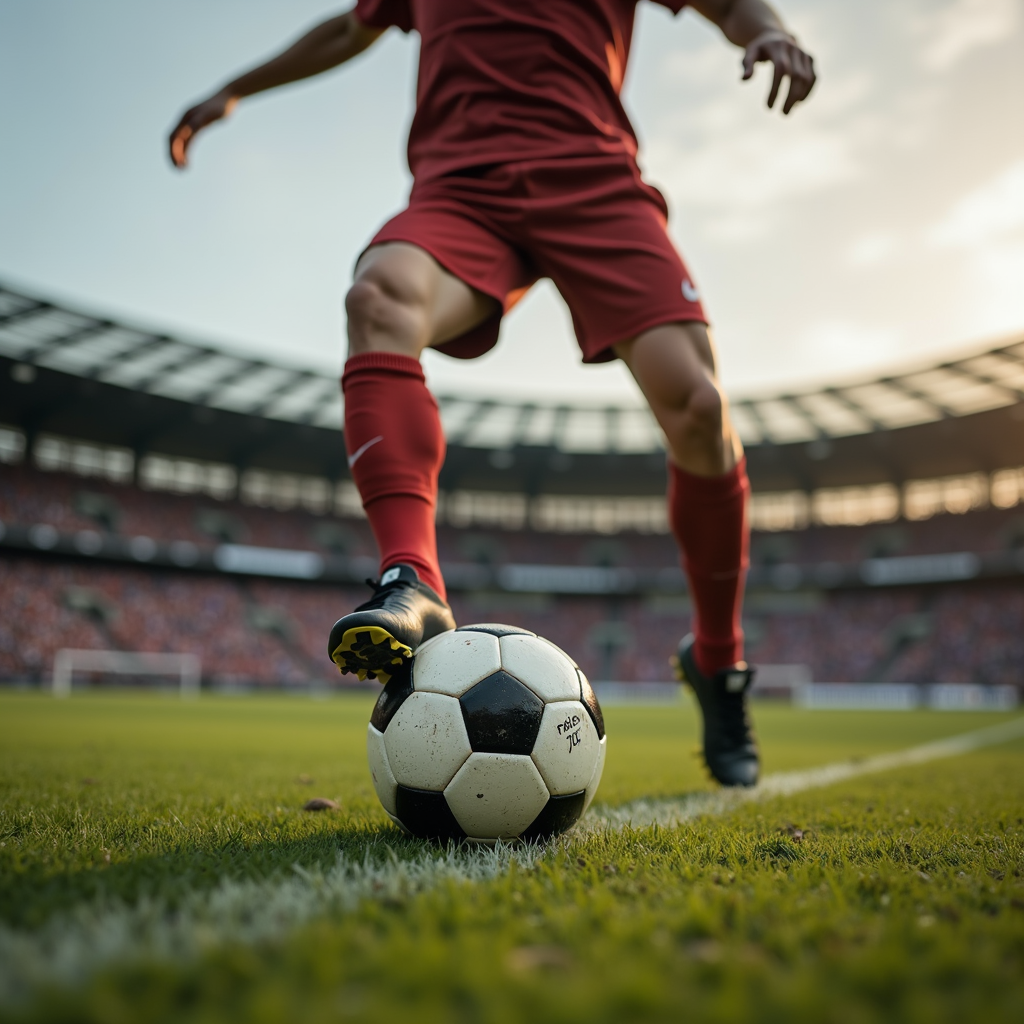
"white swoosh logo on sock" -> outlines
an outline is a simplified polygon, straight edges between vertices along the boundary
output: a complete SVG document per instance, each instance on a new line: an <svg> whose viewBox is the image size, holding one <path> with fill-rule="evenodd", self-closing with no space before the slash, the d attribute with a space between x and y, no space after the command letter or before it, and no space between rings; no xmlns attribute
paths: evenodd
<svg viewBox="0 0 1024 1024"><path fill-rule="evenodd" d="M348 467L351 469L357 460L371 447L375 444L383 440L383 435L378 435L362 445L352 454L347 457Z"/></svg>

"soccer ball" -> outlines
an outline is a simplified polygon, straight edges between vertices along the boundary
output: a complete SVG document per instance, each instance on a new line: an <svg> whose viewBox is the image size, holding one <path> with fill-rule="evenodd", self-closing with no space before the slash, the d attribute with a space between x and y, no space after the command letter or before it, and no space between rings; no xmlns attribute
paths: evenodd
<svg viewBox="0 0 1024 1024"><path fill-rule="evenodd" d="M375 790L389 816L407 832L423 838L485 841L546 838L570 828L584 814L600 782L607 747L602 712L589 682L570 657L552 643L524 629L496 624L477 624L440 634L418 648L411 662L387 682L376 703L368 729L368 757Z"/></svg>

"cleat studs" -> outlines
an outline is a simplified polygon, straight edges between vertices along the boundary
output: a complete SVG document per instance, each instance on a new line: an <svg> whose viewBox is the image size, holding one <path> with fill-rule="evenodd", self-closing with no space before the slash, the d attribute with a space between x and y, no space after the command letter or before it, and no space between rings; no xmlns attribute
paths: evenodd
<svg viewBox="0 0 1024 1024"><path fill-rule="evenodd" d="M386 670L393 666L400 667L412 656L412 649L399 641L381 626L355 627L345 632L340 643L335 649L332 659L343 674L349 672L356 674L360 680L375 679L386 683L393 673Z"/></svg>

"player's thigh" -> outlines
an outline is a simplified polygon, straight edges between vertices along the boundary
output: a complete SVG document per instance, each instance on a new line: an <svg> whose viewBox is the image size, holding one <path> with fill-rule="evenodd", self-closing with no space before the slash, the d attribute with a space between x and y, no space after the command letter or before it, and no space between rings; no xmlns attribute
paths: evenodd
<svg viewBox="0 0 1024 1024"><path fill-rule="evenodd" d="M370 246L357 262L352 291L357 293L361 286L370 285L379 297L402 308L413 322L419 349L442 343L466 333L493 315L500 306L496 301L463 281L440 265L429 253L415 245L405 242L386 242Z"/></svg>

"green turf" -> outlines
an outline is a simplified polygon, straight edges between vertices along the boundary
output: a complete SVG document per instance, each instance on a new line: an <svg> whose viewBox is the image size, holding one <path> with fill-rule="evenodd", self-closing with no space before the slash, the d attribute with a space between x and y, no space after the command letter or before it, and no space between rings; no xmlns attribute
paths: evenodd
<svg viewBox="0 0 1024 1024"><path fill-rule="evenodd" d="M529 869L515 868L497 879L375 899L256 944L212 944L199 957L113 964L74 989L46 986L29 1002L0 1008L10 1020L245 1020L590 1021L674 1020L939 1021L1024 1020L1024 741L995 749L743 807L674 828L575 835ZM34 935L50 921L72 921L84 908L159 902L170 920L178 904L231 879L272 879L331 869L339 854L415 858L424 847L398 836L376 803L364 763L367 699L205 698L191 704L155 695L82 695L61 703L42 694L0 694L0 922L16 934ZM799 768L898 749L1006 719L988 714L810 712L763 706L756 712L768 772ZM609 758L598 802L679 795L708 787L695 758L696 720L687 703L667 708L608 708ZM342 810L318 815L300 811L311 795L336 799Z"/></svg>

